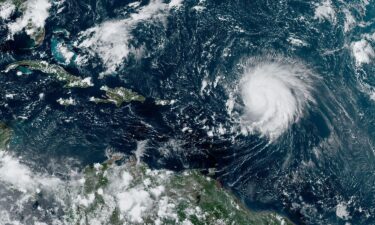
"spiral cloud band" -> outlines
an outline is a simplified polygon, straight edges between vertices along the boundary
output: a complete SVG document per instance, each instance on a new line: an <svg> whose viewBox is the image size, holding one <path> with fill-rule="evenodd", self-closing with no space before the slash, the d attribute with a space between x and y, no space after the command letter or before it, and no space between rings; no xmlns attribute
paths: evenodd
<svg viewBox="0 0 375 225"><path fill-rule="evenodd" d="M312 89L312 78L314 77L311 71L301 64L293 62L287 62L278 61L274 62L265 62L252 66L247 65L240 83L240 90L243 102L245 106L245 110L241 120L242 125L250 132L259 132L262 136L266 136L271 140L275 140L288 129L290 125L297 122L303 115L305 107L310 103L314 101L311 93Z"/></svg>

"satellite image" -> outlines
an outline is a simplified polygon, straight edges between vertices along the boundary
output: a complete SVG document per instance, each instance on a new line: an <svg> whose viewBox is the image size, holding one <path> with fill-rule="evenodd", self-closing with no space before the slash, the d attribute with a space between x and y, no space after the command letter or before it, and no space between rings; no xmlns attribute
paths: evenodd
<svg viewBox="0 0 375 225"><path fill-rule="evenodd" d="M0 225L328 225L375 225L375 0L0 0Z"/></svg>

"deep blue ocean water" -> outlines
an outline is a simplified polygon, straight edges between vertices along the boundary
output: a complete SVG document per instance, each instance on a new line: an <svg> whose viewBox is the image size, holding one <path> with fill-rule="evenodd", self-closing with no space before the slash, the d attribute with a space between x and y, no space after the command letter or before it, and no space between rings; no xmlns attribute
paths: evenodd
<svg viewBox="0 0 375 225"><path fill-rule="evenodd" d="M45 40L39 48L24 49L25 37L18 35L13 42L6 39L6 34L1 38L0 69L17 60L40 59L59 64L73 74L92 77L95 86L87 89L65 89L62 83L37 71L25 76L17 76L15 71L0 75L0 120L11 126L15 134L11 144L12 150L40 166L40 170L52 170L44 162L53 159L62 164L69 158L78 159L80 167L105 160L105 149L110 147L131 156L139 141L147 141L144 159L153 168L166 168L180 171L189 168L217 168L216 178L254 210L274 210L285 215L298 224L375 224L375 159L374 155L375 133L375 102L370 96L375 87L374 65L372 61L358 65L352 51L352 43L366 38L371 47L375 41L364 35L371 35L375 30L374 20L375 6L374 1L328 1L335 12L333 20L316 18L315 9L323 2L292 0L271 1L257 0L208 0L204 1L184 0L179 10L173 10L167 15L165 24L157 19L151 19L137 24L131 29L132 38L128 45L143 48L146 53L140 58L130 54L115 73L99 79L99 74L105 69L100 57L92 57L86 65L64 64L56 50L56 42L63 42L77 54L84 54L83 50L73 45L81 32L104 22L126 17L131 9L125 8L133 1L67 0L62 3L65 8L58 14L54 5L45 24L46 34ZM231 90L242 76L243 70L239 65L244 59L256 57L258 61L280 58L295 60L305 65L317 75L313 93L316 103L306 106L304 116L273 142L256 133L249 135L232 132L209 135L206 128L221 125L228 130L234 126L225 106ZM144 104L135 102L118 107L110 104L94 104L88 101L90 96L102 96L101 85L129 87L148 98ZM67 107L59 105L55 100L73 96L79 104ZM350 31L345 31L347 10L356 20ZM154 104L155 99L177 100L175 104L162 106ZM337 207L341 204L345 205L348 216L338 217ZM0 21L0 33L7 34L6 21ZM292 45L290 37L301 39L306 44ZM58 33L59 28L68 31L69 35ZM8 92L16 95L12 99L5 97ZM208 81L209 85L202 89L202 81ZM193 9L198 5L204 6L202 10ZM183 127L189 127L192 132L186 132ZM163 154L162 149L169 149L168 154ZM142 1L140 5L148 5L148 1ZM40 93L46 97L40 101Z"/></svg>

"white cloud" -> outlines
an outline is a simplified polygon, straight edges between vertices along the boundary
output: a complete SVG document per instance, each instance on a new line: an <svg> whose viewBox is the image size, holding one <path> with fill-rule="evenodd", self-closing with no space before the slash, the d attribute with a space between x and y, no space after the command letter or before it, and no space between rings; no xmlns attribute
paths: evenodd
<svg viewBox="0 0 375 225"><path fill-rule="evenodd" d="M6 1L0 4L0 18L3 18L1 19L6 20L11 16L15 9L15 5L11 2L10 1Z"/></svg>
<svg viewBox="0 0 375 225"><path fill-rule="evenodd" d="M29 35L33 35L37 33L39 29L44 28L46 19L48 18L49 14L49 10L51 6L51 3L47 0L30 0L25 3L25 5L26 9L23 15L14 22L8 24L8 29L9 27L10 33L9 38L12 38L14 34L21 31L25 28L27 34ZM28 25L30 24L31 26Z"/></svg>
<svg viewBox="0 0 375 225"><path fill-rule="evenodd" d="M354 41L351 45L352 53L355 59L357 64L359 65L367 63L370 63L373 58L375 57L375 53L370 43L367 41L363 39L362 40L355 42Z"/></svg>
<svg viewBox="0 0 375 225"><path fill-rule="evenodd" d="M317 19L319 19L319 21L326 20L330 21L331 22L335 22L336 20L336 14L334 9L333 8L331 0L325 0L315 8L315 14L314 18Z"/></svg>
<svg viewBox="0 0 375 225"><path fill-rule="evenodd" d="M134 37L130 34L133 28L143 21L154 20L165 22L166 17L170 9L182 5L182 0L174 0L169 4L164 3L160 0L151 0L149 4L140 8L134 13L125 19L106 21L99 25L89 29L81 33L79 40L76 44L77 47L87 50L91 56L99 56L106 68L103 74L110 74L115 73L130 53L138 54L143 51L130 46L129 41ZM137 5L133 6L137 8Z"/></svg>

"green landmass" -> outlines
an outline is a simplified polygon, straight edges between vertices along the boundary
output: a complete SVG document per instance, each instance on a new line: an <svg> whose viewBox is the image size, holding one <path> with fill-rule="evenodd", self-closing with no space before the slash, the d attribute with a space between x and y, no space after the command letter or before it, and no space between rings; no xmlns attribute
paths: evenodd
<svg viewBox="0 0 375 225"><path fill-rule="evenodd" d="M84 225L98 224L107 225L192 225L293 225L288 219L273 212L256 212L248 209L230 192L224 189L216 180L202 174L197 170L189 170L182 172L174 172L167 170L154 170L135 158L124 160L121 154L112 154L111 158L103 163L98 163L86 167L76 180L71 180L68 184L54 193L64 202L63 206L64 215L62 219L65 224ZM0 123L0 149L6 149L12 133L10 127Z"/></svg>
<svg viewBox="0 0 375 225"><path fill-rule="evenodd" d="M28 44L28 45L27 49L31 49L39 46L43 43L45 36L45 28L43 27L36 27L36 25L30 20L25 28L25 29L29 31L34 31L31 33L29 33L32 42ZM15 7L16 11L20 12L22 15L27 9L27 4L25 4L26 0L0 0L0 5L5 2L7 2L12 3Z"/></svg>
<svg viewBox="0 0 375 225"><path fill-rule="evenodd" d="M73 75L68 72L62 67L58 65L54 64L49 64L49 63L45 61L35 60L23 60L25 61L20 61L10 64L6 67L5 72L16 69L20 67L25 67L30 70L36 70L46 74L48 74L54 77L58 80L63 82L66 83L64 87L69 88L87 88L93 86L92 81L91 83L91 78L83 78Z"/></svg>
<svg viewBox="0 0 375 225"><path fill-rule="evenodd" d="M122 167L116 166L116 159L84 169L84 183L80 196L86 196L90 203L81 204L71 206L68 221L73 224L87 225L94 221L109 225L132 224L144 224L173 225L177 224L208 225L278 225L292 225L288 219L272 212L258 212L250 211L229 192L221 187L216 180L206 177L196 170L191 170L181 173L177 173L165 170L152 170L145 164L134 159L128 160ZM120 199L115 196L126 196L125 201ZM125 210L122 208L121 204L125 204Z"/></svg>
<svg viewBox="0 0 375 225"><path fill-rule="evenodd" d="M178 206L178 211L180 219L189 219L194 225L219 224L256 225L262 225L293 224L286 219L272 212L255 212L247 209L229 192L225 190L214 180L206 177L196 170L192 170L184 174L177 175L172 178L168 188L174 194L180 195ZM196 205L204 212L204 216L200 217L195 214L189 214L189 208ZM187 198L183 198L183 196L190 196Z"/></svg>
<svg viewBox="0 0 375 225"><path fill-rule="evenodd" d="M101 90L105 91L105 97L103 98L90 97L90 101L97 103L112 103L119 107L124 103L128 103L134 101L142 102L142 104L145 100L145 97L129 89L122 87L110 88L106 86L103 86L102 88L101 86Z"/></svg>
<svg viewBox="0 0 375 225"><path fill-rule="evenodd" d="M6 149L9 143L12 133L11 129L6 125L2 123L0 123L0 150Z"/></svg>
<svg viewBox="0 0 375 225"><path fill-rule="evenodd" d="M30 36L33 41L33 44L28 48L34 48L39 46L42 45L43 42L45 38L45 28L43 27L39 28L37 28ZM33 25L29 20L28 26L27 24L27 29L32 30L33 28L34 30Z"/></svg>

